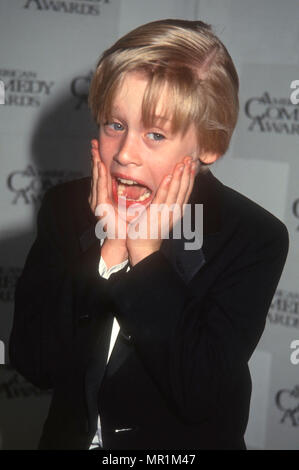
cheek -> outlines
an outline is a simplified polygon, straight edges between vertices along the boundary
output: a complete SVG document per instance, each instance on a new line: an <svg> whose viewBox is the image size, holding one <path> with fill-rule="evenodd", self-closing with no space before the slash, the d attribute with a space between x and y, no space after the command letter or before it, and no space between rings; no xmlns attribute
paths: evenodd
<svg viewBox="0 0 299 470"><path fill-rule="evenodd" d="M109 165L112 160L113 156L115 153L115 149L111 140L104 137L104 138L100 136L99 143L99 149L100 157L102 161L106 166Z"/></svg>
<svg viewBox="0 0 299 470"><path fill-rule="evenodd" d="M157 189L160 184L165 176L172 173L173 167L174 169L174 164L169 160L165 159L162 161L152 169L152 174L156 189Z"/></svg>
<svg viewBox="0 0 299 470"><path fill-rule="evenodd" d="M181 154L177 155L175 151L170 154L166 154L164 159L160 161L159 169L158 173L160 177L160 180L165 176L168 174L172 174L173 171L177 163L178 163L182 160L184 155L182 156Z"/></svg>

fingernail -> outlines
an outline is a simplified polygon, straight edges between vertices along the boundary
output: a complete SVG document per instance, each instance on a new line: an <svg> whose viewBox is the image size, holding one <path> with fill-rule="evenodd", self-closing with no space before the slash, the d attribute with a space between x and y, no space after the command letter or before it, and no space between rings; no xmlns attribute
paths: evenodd
<svg viewBox="0 0 299 470"><path fill-rule="evenodd" d="M172 178L172 175L168 175L165 180L167 184Z"/></svg>
<svg viewBox="0 0 299 470"><path fill-rule="evenodd" d="M179 172L182 172L184 168L184 165L180 165L182 166L179 166Z"/></svg>

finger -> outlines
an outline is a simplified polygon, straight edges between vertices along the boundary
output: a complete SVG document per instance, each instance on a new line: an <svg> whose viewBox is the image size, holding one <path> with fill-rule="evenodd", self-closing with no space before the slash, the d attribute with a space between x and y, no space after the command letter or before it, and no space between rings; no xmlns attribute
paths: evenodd
<svg viewBox="0 0 299 470"><path fill-rule="evenodd" d="M160 204L167 204L168 206L176 202L177 196L178 191L180 186L180 179L184 170L184 162L179 162L175 167L172 174L168 175L163 179L161 184L158 189L155 199L154 198L153 203ZM161 220L162 214L159 212L158 216L159 220L159 225L161 224ZM168 225L171 226L171 220Z"/></svg>
<svg viewBox="0 0 299 470"><path fill-rule="evenodd" d="M179 162L176 166L173 173L173 177L170 184L168 194L166 200L166 204L172 204L176 203L178 194L180 187L182 175L183 174L185 165L184 164L184 163Z"/></svg>
<svg viewBox="0 0 299 470"><path fill-rule="evenodd" d="M141 215L140 221L146 221L147 229L147 236L149 236L150 230L151 217L150 212L157 210L157 218L159 227L161 223L161 214L159 209L159 205L165 203L167 196L170 183L173 176L172 174L168 174L163 178L151 203ZM158 230L158 232L160 231L160 227ZM139 217L138 220L139 222Z"/></svg>
<svg viewBox="0 0 299 470"><path fill-rule="evenodd" d="M108 174L107 169L105 165L102 161L98 161L98 173L99 173L97 186L98 198L98 204L102 202L105 203L109 203L111 202L108 194Z"/></svg>
<svg viewBox="0 0 299 470"><path fill-rule="evenodd" d="M95 159L94 150L93 150L95 146L94 140L92 140L91 143L91 182L89 199L89 203L91 207L92 211L94 211L96 206L96 189L97 173L97 169L95 166L94 161Z"/></svg>
<svg viewBox="0 0 299 470"><path fill-rule="evenodd" d="M177 198L176 203L182 206L184 202L190 186L191 169L192 157L186 157L188 158L184 158L185 167L181 178L179 190L177 196Z"/></svg>
<svg viewBox="0 0 299 470"><path fill-rule="evenodd" d="M159 186L155 196L152 202L152 204L161 204L166 202L170 184L174 174L170 174L165 176Z"/></svg>
<svg viewBox="0 0 299 470"><path fill-rule="evenodd" d="M167 203L169 207L172 207L172 211L169 215L170 219L169 220L170 226L177 222L183 215L184 209L183 205L186 197L186 195L189 189L190 183L191 167L192 157L189 156L184 158L182 162L184 166L182 167L180 163L175 170L175 174L177 175L176 184L173 185L173 192L171 187L167 199Z"/></svg>
<svg viewBox="0 0 299 470"><path fill-rule="evenodd" d="M91 147L97 149L98 149L98 140L96 139L92 139L91 142Z"/></svg>
<svg viewBox="0 0 299 470"><path fill-rule="evenodd" d="M104 165L103 164L100 156L98 142L97 140L93 140L92 143L92 150L94 169L94 191L93 193L95 201L95 205L97 206L100 202L100 200L103 195L103 190L100 190L100 182L101 174L103 173L102 169Z"/></svg>
<svg viewBox="0 0 299 470"><path fill-rule="evenodd" d="M96 208L102 204L108 202L105 198L105 190L103 174L103 169L104 165L101 161L97 161L96 160L95 165L97 168L98 176L96 184L97 200L96 204ZM109 225L109 219L110 213L107 214L106 210L102 213L101 211L97 213L100 221L104 215L107 222L104 226L103 224L103 229L107 232Z"/></svg>
<svg viewBox="0 0 299 470"><path fill-rule="evenodd" d="M90 190L88 200L90 206L93 211L93 157L91 153L91 161L90 159L91 165L91 173Z"/></svg>
<svg viewBox="0 0 299 470"><path fill-rule="evenodd" d="M146 217L147 225L147 237L150 237L151 229L150 225L152 221L152 216L156 217L156 223L158 223L158 232L154 235L159 237L157 238L162 238L168 234L170 223L166 224L168 228L166 232L162 223L164 219L165 215L165 207L163 207L164 203L166 206L166 200L168 195L169 187L172 181L173 177L173 173L165 176L162 180L160 184L156 193L155 197L152 202L147 208L147 210L143 217ZM162 205L162 211L161 209L160 205Z"/></svg>
<svg viewBox="0 0 299 470"><path fill-rule="evenodd" d="M93 154L92 152L92 180L91 189L92 203L94 208L96 206L97 198L97 189L98 171L96 160Z"/></svg>
<svg viewBox="0 0 299 470"><path fill-rule="evenodd" d="M96 184L98 176L98 172L97 165L94 163L100 158L98 152L98 143L96 139L92 139L94 140L91 140L91 156L92 176L92 183L91 187L92 191L92 198L95 205L96 202Z"/></svg>
<svg viewBox="0 0 299 470"><path fill-rule="evenodd" d="M193 189L195 179L196 175L196 171L199 163L197 159L196 161L193 161L191 165L190 177L189 186L184 199L183 204L187 204L189 200L189 198Z"/></svg>
<svg viewBox="0 0 299 470"><path fill-rule="evenodd" d="M100 156L98 144L96 140L92 140L94 141L91 141L91 151L93 159L97 161L101 161L101 157Z"/></svg>
<svg viewBox="0 0 299 470"><path fill-rule="evenodd" d="M98 163L100 160L99 154L96 148L92 148L91 150L92 158L92 203L94 208L94 210L97 205L98 197L97 186L99 175L98 167Z"/></svg>
<svg viewBox="0 0 299 470"><path fill-rule="evenodd" d="M97 200L97 205L101 203L102 202L106 202L105 198L104 197L105 190L104 185L103 170L103 166L101 161L96 161L95 164L97 168L98 176L96 184Z"/></svg>

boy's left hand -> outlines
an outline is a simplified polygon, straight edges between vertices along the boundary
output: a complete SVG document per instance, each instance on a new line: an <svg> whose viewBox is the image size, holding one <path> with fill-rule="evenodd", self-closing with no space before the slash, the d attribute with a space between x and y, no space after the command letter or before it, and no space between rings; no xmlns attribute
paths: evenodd
<svg viewBox="0 0 299 470"><path fill-rule="evenodd" d="M187 203L193 187L198 161L192 161L192 157L187 156L176 165L171 175L164 177L151 204L136 218L129 224L126 241L130 262L132 266L159 249L164 238L168 238L168 234L177 220L183 216L184 209L183 205ZM162 211L157 213L158 219L158 238L150 238L150 209L153 204L164 204ZM142 238L134 239L130 236L135 231L136 225L141 223L146 225L147 231L147 238ZM170 209L173 204L178 204L179 211L173 213Z"/></svg>

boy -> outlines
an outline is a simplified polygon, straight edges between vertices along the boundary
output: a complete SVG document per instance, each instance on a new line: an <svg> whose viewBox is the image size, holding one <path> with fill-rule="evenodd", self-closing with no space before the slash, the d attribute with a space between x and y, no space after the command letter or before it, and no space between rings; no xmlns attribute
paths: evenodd
<svg viewBox="0 0 299 470"><path fill-rule="evenodd" d="M288 234L284 225L270 213L237 192L225 186L213 176L208 167L227 150L238 115L238 79L231 56L205 23L179 20L164 20L141 26L125 36L104 53L97 66L91 86L89 101L92 112L99 126L99 138L92 141L92 177L57 186L46 194L39 214L37 239L30 253L17 287L14 325L10 345L11 361L27 378L40 387L53 389L53 396L39 449L86 449L95 447L109 449L245 449L244 436L248 419L251 385L248 363L263 331L267 313L286 259L288 248ZM158 217L158 236L135 239L132 235L136 221L125 211L135 203L143 208L141 216L149 229L149 211L155 203L163 203L166 213L173 203L179 207L181 217L187 202L193 215L196 204L204 204L203 248L185 251L183 240L171 237L174 220L169 216L169 237L165 236L165 219ZM116 233L100 241L95 234L96 223L103 220L97 209L102 203L112 208L109 221L116 229Z"/></svg>

